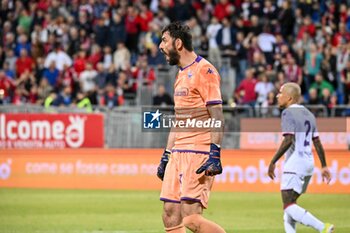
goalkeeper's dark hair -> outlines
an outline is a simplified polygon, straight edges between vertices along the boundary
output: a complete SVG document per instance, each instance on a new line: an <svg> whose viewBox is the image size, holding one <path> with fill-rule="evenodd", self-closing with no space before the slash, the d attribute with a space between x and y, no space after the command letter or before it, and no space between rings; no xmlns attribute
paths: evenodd
<svg viewBox="0 0 350 233"><path fill-rule="evenodd" d="M189 51L193 51L194 50L192 44L192 35L188 26L183 24L180 22L174 22L164 27L162 31L162 36L165 32L169 32L170 38L171 36L174 40L175 42L175 39L180 39L183 43L185 49Z"/></svg>

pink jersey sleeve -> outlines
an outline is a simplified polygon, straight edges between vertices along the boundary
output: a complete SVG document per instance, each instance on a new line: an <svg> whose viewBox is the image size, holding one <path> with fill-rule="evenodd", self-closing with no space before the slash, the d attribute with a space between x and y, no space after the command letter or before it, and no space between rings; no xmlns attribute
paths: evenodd
<svg viewBox="0 0 350 233"><path fill-rule="evenodd" d="M205 65L200 69L199 73L200 73L197 86L197 90L198 90L203 100L206 105L217 104L222 104L222 101L220 87L220 77L218 73L214 67L212 65L208 64L209 65Z"/></svg>

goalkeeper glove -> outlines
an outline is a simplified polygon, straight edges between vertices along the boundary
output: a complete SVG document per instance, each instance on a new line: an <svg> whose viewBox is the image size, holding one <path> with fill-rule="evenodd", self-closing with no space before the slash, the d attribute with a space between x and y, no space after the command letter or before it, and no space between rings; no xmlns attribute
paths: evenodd
<svg viewBox="0 0 350 233"><path fill-rule="evenodd" d="M205 175L210 176L212 176L223 173L222 172L222 167L220 157L220 147L217 145L213 143L212 142L210 146L210 150L209 159L195 172L198 174L203 173L201 172L205 171Z"/></svg>
<svg viewBox="0 0 350 233"><path fill-rule="evenodd" d="M157 173L158 179L159 177L162 181L163 180L165 172L166 167L169 160L170 154L171 156L171 151L166 149L165 149L161 158L160 163L157 169Z"/></svg>

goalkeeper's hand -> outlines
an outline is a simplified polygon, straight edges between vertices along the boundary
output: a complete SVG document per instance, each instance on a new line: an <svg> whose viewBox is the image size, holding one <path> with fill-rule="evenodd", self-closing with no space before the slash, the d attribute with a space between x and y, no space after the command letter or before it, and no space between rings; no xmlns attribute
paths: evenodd
<svg viewBox="0 0 350 233"><path fill-rule="evenodd" d="M157 175L159 179L163 180L165 172L166 167L169 160L169 156L171 155L171 151L166 149L165 149L161 158L160 163L157 169Z"/></svg>
<svg viewBox="0 0 350 233"><path fill-rule="evenodd" d="M195 172L198 174L203 173L201 172L205 171L205 175L210 176L212 176L223 173L222 172L222 167L220 157L220 147L213 143L212 142L210 146L210 150L209 159Z"/></svg>

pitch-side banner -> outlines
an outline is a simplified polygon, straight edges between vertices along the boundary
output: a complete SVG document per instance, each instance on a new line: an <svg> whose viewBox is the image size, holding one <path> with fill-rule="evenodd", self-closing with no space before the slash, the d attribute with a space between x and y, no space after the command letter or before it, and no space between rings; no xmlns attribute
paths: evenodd
<svg viewBox="0 0 350 233"><path fill-rule="evenodd" d="M0 148L71 148L94 147L104 147L104 123L102 114L34 114L28 113L26 114L21 113L17 114L0 114Z"/></svg>
<svg viewBox="0 0 350 233"><path fill-rule="evenodd" d="M15 188L54 188L77 189L154 190L160 190L161 182L156 175L156 169L163 150L157 149L120 149L116 150L94 149L81 149L77 150L66 149L62 150L0 150L0 187ZM277 177L273 182L267 175L268 163L274 154L274 150L222 150L223 173L215 178L213 189L217 191L248 192L279 192L279 184L283 163L278 163L276 170ZM327 151L327 161L333 177L329 185L323 183L318 162L317 162L308 192L317 193L345 193L350 194L350 152L343 150L341 151Z"/></svg>
<svg viewBox="0 0 350 233"><path fill-rule="evenodd" d="M243 118L241 121L240 144L240 149L277 149L282 141L283 138L281 130L281 120L277 118L267 118L263 119L259 118ZM317 122L319 134L323 145L325 149L342 149L340 150L348 149L349 145L350 131L348 128L350 122L350 118L318 118ZM306 130L304 133L307 133L307 127Z"/></svg>

